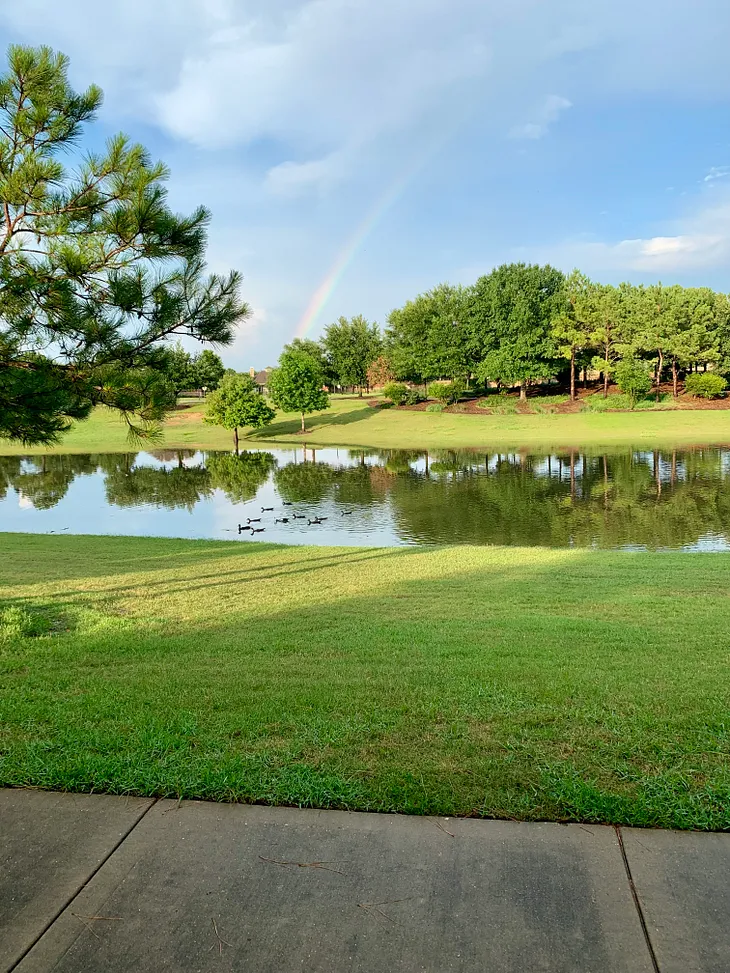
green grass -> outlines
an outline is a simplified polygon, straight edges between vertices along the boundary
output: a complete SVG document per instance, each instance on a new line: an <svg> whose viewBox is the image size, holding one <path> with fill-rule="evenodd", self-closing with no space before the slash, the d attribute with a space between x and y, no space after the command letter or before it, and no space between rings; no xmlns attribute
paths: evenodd
<svg viewBox="0 0 730 973"><path fill-rule="evenodd" d="M242 447L254 445L297 444L387 448L421 449L507 447L547 447L576 446L718 444L730 442L730 410L698 410L674 411L660 408L636 412L516 415L513 402L502 403L501 415L458 414L369 407L368 400L352 396L333 396L330 410L307 417L308 432L304 438L299 433L300 417L281 415L267 428L242 439ZM176 448L232 449L232 433L202 423L202 404L194 400L170 417L161 442L145 444L145 448ZM125 425L113 412L98 408L87 422L77 424L54 451L84 453L130 451ZM46 451L0 441L0 453L37 453Z"/></svg>
<svg viewBox="0 0 730 973"><path fill-rule="evenodd" d="M706 829L730 829L730 684L727 630L730 557L723 555L598 554L575 550L479 548L405 549L328 549L178 540L7 535L2 535L0 645L0 784L406 812L591 821Z"/></svg>
<svg viewBox="0 0 730 973"><path fill-rule="evenodd" d="M581 400L581 406L584 411L602 413L619 410L632 410L631 398L627 395L616 393L604 397L600 394L595 394ZM633 411L664 411L677 409L677 405L671 396L666 393L661 393L658 402L655 396L648 396L637 400L633 406Z"/></svg>

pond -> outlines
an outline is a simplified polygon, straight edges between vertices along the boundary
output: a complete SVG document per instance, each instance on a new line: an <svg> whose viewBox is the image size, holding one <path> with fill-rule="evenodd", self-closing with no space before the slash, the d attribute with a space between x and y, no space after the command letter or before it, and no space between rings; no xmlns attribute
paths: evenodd
<svg viewBox="0 0 730 973"><path fill-rule="evenodd" d="M332 545L492 544L666 550L730 550L730 449L715 447L647 451L626 449L605 454L570 449L555 453L471 451L380 451L333 449L300 449L227 452L162 451L119 454L0 456L0 531L56 532L208 538Z"/></svg>

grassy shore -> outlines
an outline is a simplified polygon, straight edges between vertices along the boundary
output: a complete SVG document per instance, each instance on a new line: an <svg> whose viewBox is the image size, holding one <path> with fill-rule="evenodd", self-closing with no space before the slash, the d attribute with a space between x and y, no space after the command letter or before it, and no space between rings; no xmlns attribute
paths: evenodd
<svg viewBox="0 0 730 973"><path fill-rule="evenodd" d="M0 643L0 784L409 812L613 822L683 828L730 828L730 678L728 674L727 621L730 556L613 554L566 550L479 548L355 550L172 540L42 536L2 534L1 592L5 608Z"/></svg>
<svg viewBox="0 0 730 973"><path fill-rule="evenodd" d="M266 429L242 438L242 447L283 444L362 447L420 449L511 447L518 448L540 448L569 446L666 445L730 443L730 410L654 411L544 415L488 415L432 413L371 407L366 400L351 396L334 396L329 410L307 417L308 434L304 437L299 433L300 417L282 415ZM173 414L165 425L163 439L154 445L166 448L232 449L232 433L202 422L203 405L195 399ZM112 412L98 408L88 421L75 425L54 452L119 452L131 449L124 423ZM0 453L36 453L45 451L0 441Z"/></svg>

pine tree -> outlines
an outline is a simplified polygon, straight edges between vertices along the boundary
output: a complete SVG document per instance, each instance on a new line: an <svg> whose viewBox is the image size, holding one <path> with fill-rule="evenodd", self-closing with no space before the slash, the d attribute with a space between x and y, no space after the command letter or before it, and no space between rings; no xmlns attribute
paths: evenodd
<svg viewBox="0 0 730 973"><path fill-rule="evenodd" d="M206 276L203 267L209 213L201 207L189 216L176 216L168 205L165 186L168 172L164 164L153 162L145 149L121 135L109 139L103 154L73 154L84 124L94 119L103 97L96 85L78 95L68 83L68 59L48 48L9 47L7 75L0 77L0 437L40 444L54 443L73 419L84 419L96 403L119 410L135 434L150 434L174 403L174 390L165 377L165 338L186 335L224 345L232 341L235 325L250 312L239 296L240 274Z"/></svg>

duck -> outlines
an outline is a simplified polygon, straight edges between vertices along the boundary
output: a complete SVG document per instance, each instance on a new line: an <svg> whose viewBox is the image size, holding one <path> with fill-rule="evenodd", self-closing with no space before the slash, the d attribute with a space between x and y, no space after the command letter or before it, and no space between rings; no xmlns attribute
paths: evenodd
<svg viewBox="0 0 730 973"><path fill-rule="evenodd" d="M344 516L348 516L353 514L354 512L354 510L351 510L347 511L343 511L342 514Z"/></svg>
<svg viewBox="0 0 730 973"><path fill-rule="evenodd" d="M293 515L293 519L306 519L306 515L299 515L295 513Z"/></svg>
<svg viewBox="0 0 730 973"><path fill-rule="evenodd" d="M260 533L265 531L265 528L260 528L256 529L252 529L252 533L254 534L256 533Z"/></svg>
<svg viewBox="0 0 730 973"><path fill-rule="evenodd" d="M318 519L314 519L316 520L308 520L308 525L318 525L322 522Z"/></svg>
<svg viewBox="0 0 730 973"><path fill-rule="evenodd" d="M247 530L251 530L254 528L252 528L248 525L244 525L238 524L238 533L240 534L242 531Z"/></svg>
<svg viewBox="0 0 730 973"><path fill-rule="evenodd" d="M273 508L268 508L262 507L261 510L262 514L264 512L271 512L275 509L272 507Z"/></svg>
<svg viewBox="0 0 730 973"><path fill-rule="evenodd" d="M279 524L280 523L284 524L288 524L289 520L288 518L282 518L280 519L275 519L275 524Z"/></svg>
<svg viewBox="0 0 730 973"><path fill-rule="evenodd" d="M293 502L286 501L282 501L282 505L290 506L293 505Z"/></svg>
<svg viewBox="0 0 730 973"><path fill-rule="evenodd" d="M261 518L247 518L247 522L248 524L255 523L259 523L261 522Z"/></svg>

